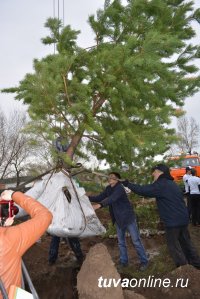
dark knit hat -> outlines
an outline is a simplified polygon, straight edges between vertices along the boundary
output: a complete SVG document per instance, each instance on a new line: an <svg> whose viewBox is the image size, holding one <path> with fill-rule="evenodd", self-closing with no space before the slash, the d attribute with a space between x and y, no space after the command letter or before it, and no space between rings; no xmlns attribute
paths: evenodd
<svg viewBox="0 0 200 299"><path fill-rule="evenodd" d="M167 165L163 164L159 164L157 165L152 168L152 172L154 172L156 169L164 173L162 174L161 174L159 178L165 178L169 180L173 180L175 179L171 176L169 167Z"/></svg>
<svg viewBox="0 0 200 299"><path fill-rule="evenodd" d="M163 164L158 164L152 168L152 172L156 170L156 169L163 172L164 173L170 173L170 171L169 167Z"/></svg>

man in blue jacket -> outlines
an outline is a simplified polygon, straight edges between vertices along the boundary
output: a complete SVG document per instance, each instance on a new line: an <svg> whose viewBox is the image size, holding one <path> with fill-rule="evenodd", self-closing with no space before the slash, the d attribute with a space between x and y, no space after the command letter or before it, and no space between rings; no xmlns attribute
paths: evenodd
<svg viewBox="0 0 200 299"><path fill-rule="evenodd" d="M168 247L170 254L174 261L177 267L182 266L180 265L190 264L199 269L200 269L200 258L191 241L188 229L189 218L187 209L183 198L183 194L181 190L178 186L173 180L173 178L170 174L170 170L165 164L159 164L152 169L152 174L154 178L154 183L152 184L142 186L137 184L133 184L128 181L124 181L123 184L135 193L144 196L151 197L155 197L159 212L161 220L164 222L167 242Z"/></svg>
<svg viewBox="0 0 200 299"><path fill-rule="evenodd" d="M89 196L90 202L97 202L98 204L94 205L94 210L102 207L109 206L109 209L113 224L116 223L118 242L120 254L120 265L124 267L128 265L128 257L125 236L126 229L130 233L131 239L134 246L139 257L140 261L140 270L142 271L147 268L148 260L145 250L142 244L137 226L136 219L135 215L123 186L119 181L121 176L115 172L109 174L108 180L109 184L103 192L97 196Z"/></svg>

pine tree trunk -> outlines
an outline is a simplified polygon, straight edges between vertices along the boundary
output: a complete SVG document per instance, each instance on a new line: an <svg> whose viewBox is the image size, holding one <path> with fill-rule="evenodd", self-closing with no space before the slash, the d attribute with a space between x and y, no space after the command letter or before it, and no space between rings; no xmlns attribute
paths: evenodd
<svg viewBox="0 0 200 299"><path fill-rule="evenodd" d="M66 152L66 153L71 160L73 160L73 157L76 149L78 145L82 138L84 132L84 128L82 127L83 128L79 128L76 133L72 138L71 142Z"/></svg>

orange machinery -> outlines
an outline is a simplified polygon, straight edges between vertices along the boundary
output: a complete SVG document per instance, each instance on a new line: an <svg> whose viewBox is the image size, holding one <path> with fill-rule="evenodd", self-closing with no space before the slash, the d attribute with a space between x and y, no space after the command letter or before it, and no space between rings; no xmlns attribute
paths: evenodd
<svg viewBox="0 0 200 299"><path fill-rule="evenodd" d="M188 154L184 156L183 155L179 156L178 155L176 156L171 157L168 159L179 162L170 168L170 173L173 177L175 181L180 182L178 181L182 181L183 176L186 172L186 167L189 166L190 166L196 170L196 175L200 177L200 157L197 155L199 154Z"/></svg>

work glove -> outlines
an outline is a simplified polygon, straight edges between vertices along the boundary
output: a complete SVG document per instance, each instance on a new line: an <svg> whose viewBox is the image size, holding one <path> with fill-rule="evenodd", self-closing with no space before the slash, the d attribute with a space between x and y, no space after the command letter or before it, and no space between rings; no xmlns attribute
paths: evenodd
<svg viewBox="0 0 200 299"><path fill-rule="evenodd" d="M125 180L121 182L125 187L128 187L129 181L128 179Z"/></svg>
<svg viewBox="0 0 200 299"><path fill-rule="evenodd" d="M12 190L6 190L2 192L1 197L3 200L7 200L8 201L12 200L12 194L15 192Z"/></svg>

